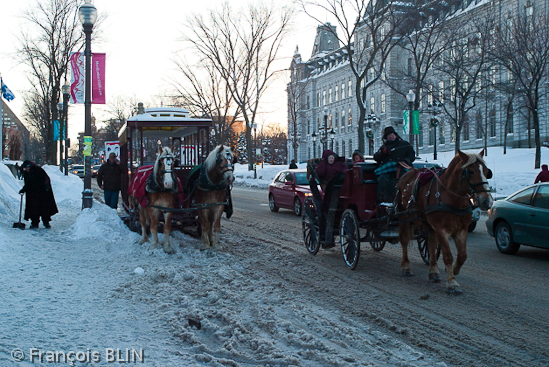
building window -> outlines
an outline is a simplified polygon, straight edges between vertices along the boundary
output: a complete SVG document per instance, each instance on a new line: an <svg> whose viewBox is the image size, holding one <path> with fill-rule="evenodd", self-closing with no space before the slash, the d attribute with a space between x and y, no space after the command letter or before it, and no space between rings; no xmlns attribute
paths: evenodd
<svg viewBox="0 0 549 367"><path fill-rule="evenodd" d="M345 110L342 110L341 113L341 128L344 128L345 126Z"/></svg>
<svg viewBox="0 0 549 367"><path fill-rule="evenodd" d="M489 121L490 137L496 137L496 114L495 109L492 109L490 112L489 117Z"/></svg>
<svg viewBox="0 0 549 367"><path fill-rule="evenodd" d="M333 102L332 97L332 88L329 88L329 93L328 95L329 103L332 103Z"/></svg>
<svg viewBox="0 0 549 367"><path fill-rule="evenodd" d="M349 108L348 113L348 126L351 127L352 125L352 110L353 109Z"/></svg>
<svg viewBox="0 0 549 367"><path fill-rule="evenodd" d="M444 101L444 83L445 82L441 81L439 83L439 99L440 103L443 103Z"/></svg>
<svg viewBox="0 0 549 367"><path fill-rule="evenodd" d="M451 94L450 98L452 102L455 101L456 89L456 81L453 77L450 81L451 89Z"/></svg>
<svg viewBox="0 0 549 367"><path fill-rule="evenodd" d="M339 99L339 88L337 84L335 87L335 92L334 97L335 95L335 101L337 102Z"/></svg>
<svg viewBox="0 0 549 367"><path fill-rule="evenodd" d="M372 96L370 99L370 113L375 113L375 98Z"/></svg>
<svg viewBox="0 0 549 367"><path fill-rule="evenodd" d="M342 140L341 145L341 151L343 156L344 156L346 151L345 148L345 142L346 141Z"/></svg>
<svg viewBox="0 0 549 367"><path fill-rule="evenodd" d="M329 114L328 119L328 128L331 129L333 128L332 121L332 114Z"/></svg>
<svg viewBox="0 0 549 367"><path fill-rule="evenodd" d="M345 99L345 86L344 82L341 86L341 98L342 100Z"/></svg>
<svg viewBox="0 0 549 367"><path fill-rule="evenodd" d="M455 143L456 139L456 130L454 126L451 126L451 142L454 143Z"/></svg>
<svg viewBox="0 0 549 367"><path fill-rule="evenodd" d="M307 96L306 108L307 110L310 109L310 96Z"/></svg>
<svg viewBox="0 0 549 367"><path fill-rule="evenodd" d="M352 97L352 81L348 81L348 97Z"/></svg>
<svg viewBox="0 0 549 367"><path fill-rule="evenodd" d="M386 107L385 94L382 94L381 97L381 113L385 113L386 111Z"/></svg>
<svg viewBox="0 0 549 367"><path fill-rule="evenodd" d="M477 114L476 121L476 139L482 139L483 135L482 119L482 115L480 112Z"/></svg>
<svg viewBox="0 0 549 367"><path fill-rule="evenodd" d="M334 124L334 128L336 129L338 128L339 116L338 112L336 112L335 115Z"/></svg>
<svg viewBox="0 0 549 367"><path fill-rule="evenodd" d="M469 141L470 137L469 121L466 121L463 123L462 132L463 141Z"/></svg>
<svg viewBox="0 0 549 367"><path fill-rule="evenodd" d="M326 91L323 91L323 104L325 107L326 103Z"/></svg>
<svg viewBox="0 0 549 367"><path fill-rule="evenodd" d="M320 107L320 92L317 92L317 102L316 100L317 104L316 102L317 107Z"/></svg>

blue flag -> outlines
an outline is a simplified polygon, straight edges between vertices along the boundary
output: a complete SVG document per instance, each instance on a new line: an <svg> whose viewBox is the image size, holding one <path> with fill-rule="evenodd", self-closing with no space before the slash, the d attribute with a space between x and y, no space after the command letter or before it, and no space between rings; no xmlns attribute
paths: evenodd
<svg viewBox="0 0 549 367"><path fill-rule="evenodd" d="M0 79L1 89L2 95L8 102L14 99L15 97L12 91L4 84L2 79Z"/></svg>

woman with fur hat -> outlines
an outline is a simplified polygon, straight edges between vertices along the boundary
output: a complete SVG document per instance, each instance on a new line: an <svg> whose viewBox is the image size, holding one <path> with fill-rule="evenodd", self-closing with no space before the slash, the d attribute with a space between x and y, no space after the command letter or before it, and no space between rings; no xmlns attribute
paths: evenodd
<svg viewBox="0 0 549 367"><path fill-rule="evenodd" d="M52 190L50 178L44 170L33 162L26 160L21 166L21 170L23 174L24 181L24 185L19 194L26 193L25 221L31 219L31 229L35 229L39 227L39 222L41 217L45 228L50 229L51 216L59 212L58 211Z"/></svg>

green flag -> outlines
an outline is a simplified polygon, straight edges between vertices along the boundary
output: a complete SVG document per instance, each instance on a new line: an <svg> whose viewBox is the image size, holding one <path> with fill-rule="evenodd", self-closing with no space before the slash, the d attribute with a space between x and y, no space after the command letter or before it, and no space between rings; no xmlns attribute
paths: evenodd
<svg viewBox="0 0 549 367"><path fill-rule="evenodd" d="M420 125L420 120L419 111L415 110L413 112L413 134L415 135L419 135Z"/></svg>
<svg viewBox="0 0 549 367"><path fill-rule="evenodd" d="M403 113L403 135L405 136L409 134L408 125L409 127L409 112L408 110L404 110Z"/></svg>

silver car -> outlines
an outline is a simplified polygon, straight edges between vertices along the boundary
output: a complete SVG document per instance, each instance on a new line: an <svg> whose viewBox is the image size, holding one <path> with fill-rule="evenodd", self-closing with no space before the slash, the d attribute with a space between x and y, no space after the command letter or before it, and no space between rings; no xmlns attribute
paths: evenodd
<svg viewBox="0 0 549 367"><path fill-rule="evenodd" d="M85 166L83 165L73 165L70 171L72 173L76 175L81 178L84 178L85 176Z"/></svg>

